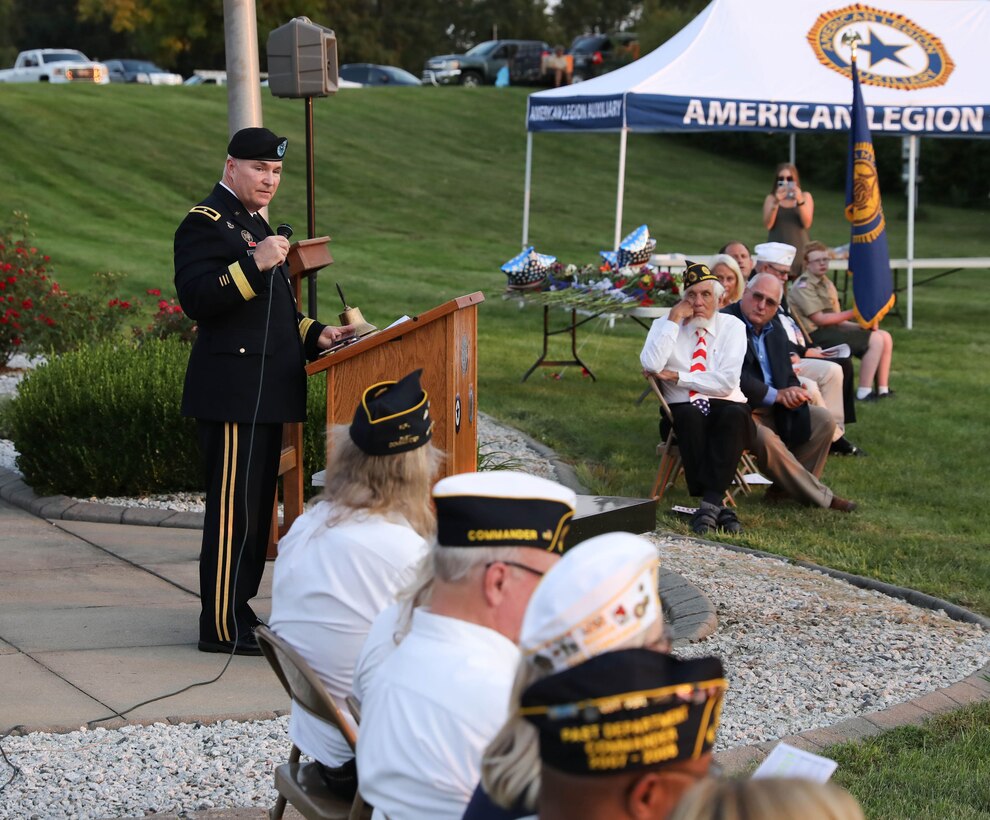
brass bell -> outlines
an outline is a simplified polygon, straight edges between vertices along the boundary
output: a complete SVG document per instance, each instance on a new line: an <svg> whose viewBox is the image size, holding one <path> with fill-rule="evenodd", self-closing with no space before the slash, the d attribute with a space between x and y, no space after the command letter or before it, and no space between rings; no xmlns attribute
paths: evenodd
<svg viewBox="0 0 990 820"><path fill-rule="evenodd" d="M344 311L339 314L339 320L342 325L354 325L355 337L362 337L377 330L376 326L369 323L365 320L361 312L360 308L345 307Z"/></svg>

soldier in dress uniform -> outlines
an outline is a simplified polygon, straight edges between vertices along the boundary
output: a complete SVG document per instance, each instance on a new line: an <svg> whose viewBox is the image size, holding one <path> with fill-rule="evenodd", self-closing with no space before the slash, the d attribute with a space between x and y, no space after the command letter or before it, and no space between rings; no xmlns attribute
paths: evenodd
<svg viewBox="0 0 990 820"><path fill-rule="evenodd" d="M251 629L260 622L248 602L257 592L263 571L273 509L283 423L304 421L306 405L305 363L354 330L326 326L298 312L291 285L283 266L290 244L287 237L276 235L258 211L269 205L279 185L287 140L262 127L238 130L229 143L222 179L207 198L191 209L176 231L174 243L175 286L183 311L199 324L187 369L181 414L195 419L205 468L206 510L200 563L201 609L198 646L201 651L261 655Z"/></svg>

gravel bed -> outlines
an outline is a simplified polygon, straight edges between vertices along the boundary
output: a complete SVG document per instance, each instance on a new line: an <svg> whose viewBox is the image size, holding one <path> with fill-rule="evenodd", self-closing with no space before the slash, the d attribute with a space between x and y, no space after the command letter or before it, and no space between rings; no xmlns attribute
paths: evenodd
<svg viewBox="0 0 990 820"><path fill-rule="evenodd" d="M919 608L875 591L861 589L827 575L780 561L759 557L676 536L652 536L659 547L662 565L690 580L710 598L718 613L718 630L708 639L676 651L681 656L717 655L723 659L729 682L716 749L721 750L778 738L810 729L828 726L846 718L883 709L955 683L990 662L990 634L977 625L953 621L942 612Z"/></svg>
<svg viewBox="0 0 990 820"><path fill-rule="evenodd" d="M731 551L684 537L655 535L663 566L688 578L710 597L718 612L719 628L708 640L677 650L684 657L715 653L724 660L730 684L716 746L719 750L773 739L891 706L953 683L990 662L990 635L981 629L815 572L782 562ZM98 818L270 806L275 799L271 773L288 755L287 718L268 721L225 721L215 724L130 726L60 734L40 733L3 739L1 747L20 771L0 794L0 818ZM553 468L517 433L479 416L479 440L494 460L553 479ZM141 506L195 504L196 498L126 500ZM9 777L12 770L0 761L0 784ZM0 465L8 457L0 441Z"/></svg>

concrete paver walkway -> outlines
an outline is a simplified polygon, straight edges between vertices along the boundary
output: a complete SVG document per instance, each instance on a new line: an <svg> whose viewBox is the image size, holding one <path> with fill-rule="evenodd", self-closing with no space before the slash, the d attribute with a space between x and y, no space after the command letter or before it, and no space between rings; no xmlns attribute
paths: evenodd
<svg viewBox="0 0 990 820"><path fill-rule="evenodd" d="M0 689L0 728L76 728L142 701L218 675L227 657L197 651L199 533L195 530L120 525L78 521L52 523L0 502ZM144 706L126 715L131 721L217 719L227 716L266 716L288 708L288 699L263 658L235 657L221 680ZM257 609L264 618L270 605L271 566L267 567ZM100 724L109 727L123 722L119 719Z"/></svg>

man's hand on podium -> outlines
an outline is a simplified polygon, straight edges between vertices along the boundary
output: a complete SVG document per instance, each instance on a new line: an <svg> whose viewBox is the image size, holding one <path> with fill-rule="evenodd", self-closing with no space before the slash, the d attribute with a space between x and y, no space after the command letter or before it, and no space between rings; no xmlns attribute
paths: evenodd
<svg viewBox="0 0 990 820"><path fill-rule="evenodd" d="M317 341L318 347L324 350L330 349L334 345L355 335L355 330L354 325L344 325L339 327L331 326L325 327Z"/></svg>

